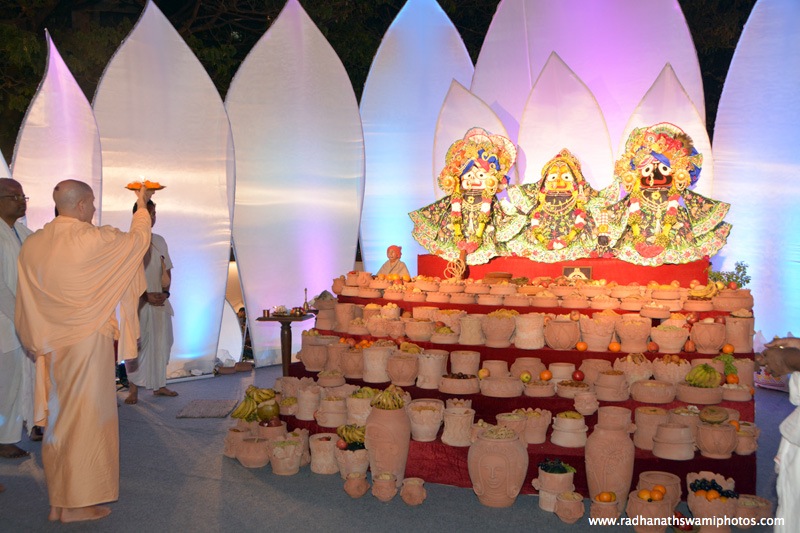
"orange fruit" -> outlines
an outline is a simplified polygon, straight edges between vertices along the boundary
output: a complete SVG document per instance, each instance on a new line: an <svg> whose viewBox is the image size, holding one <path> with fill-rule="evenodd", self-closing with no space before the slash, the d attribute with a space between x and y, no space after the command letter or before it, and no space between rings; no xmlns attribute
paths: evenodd
<svg viewBox="0 0 800 533"><path fill-rule="evenodd" d="M717 490L713 489L707 491L706 495L706 499L709 501L713 500L718 499L720 498L720 494Z"/></svg>
<svg viewBox="0 0 800 533"><path fill-rule="evenodd" d="M740 430L740 425L739 421L733 420L729 420L728 423L734 427L737 432Z"/></svg>
<svg viewBox="0 0 800 533"><path fill-rule="evenodd" d="M547 370L542 370L539 375L539 379L543 381L547 381L551 380L553 376L551 371Z"/></svg>
<svg viewBox="0 0 800 533"><path fill-rule="evenodd" d="M658 491L662 493L662 494L666 494L667 490L665 486L658 484L657 484L652 487L651 492L654 491Z"/></svg>
<svg viewBox="0 0 800 533"><path fill-rule="evenodd" d="M737 374L730 374L726 375L726 383L731 384L738 384L739 382L739 378Z"/></svg>
<svg viewBox="0 0 800 533"><path fill-rule="evenodd" d="M735 350L735 347L731 344L727 343L723 345L721 349L722 353L727 354L733 354Z"/></svg>
<svg viewBox="0 0 800 533"><path fill-rule="evenodd" d="M661 501L664 499L665 493L657 490L651 490L650 493L650 499L653 501Z"/></svg>
<svg viewBox="0 0 800 533"><path fill-rule="evenodd" d="M601 492L596 496L596 500L600 502L612 502L612 493L608 492Z"/></svg>
<svg viewBox="0 0 800 533"><path fill-rule="evenodd" d="M641 499L647 501L652 501L652 494L650 490L646 489L642 489L638 491L637 496Z"/></svg>
<svg viewBox="0 0 800 533"><path fill-rule="evenodd" d="M618 342L611 342L608 346L608 350L612 352L620 352L621 350L621 344Z"/></svg>
<svg viewBox="0 0 800 533"><path fill-rule="evenodd" d="M585 342L581 341L576 344L576 349L579 351L584 351L588 350L588 344Z"/></svg>
<svg viewBox="0 0 800 533"><path fill-rule="evenodd" d="M702 489L695 491L694 494L697 497L701 498L705 498L707 495L707 491Z"/></svg>

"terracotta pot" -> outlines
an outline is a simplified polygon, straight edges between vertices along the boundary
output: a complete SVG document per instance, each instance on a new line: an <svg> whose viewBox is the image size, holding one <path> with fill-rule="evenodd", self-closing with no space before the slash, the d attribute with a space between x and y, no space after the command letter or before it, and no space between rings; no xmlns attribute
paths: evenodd
<svg viewBox="0 0 800 533"><path fill-rule="evenodd" d="M256 436L263 439L273 439L285 436L287 433L287 423L283 420L280 425L276 426L263 426L259 425L256 432Z"/></svg>
<svg viewBox="0 0 800 533"><path fill-rule="evenodd" d="M315 419L320 427L331 428L336 428L346 423L347 419L347 407L345 398L329 397L322 400L319 408L315 414Z"/></svg>
<svg viewBox="0 0 800 533"><path fill-rule="evenodd" d="M656 407L649 407L641 406L636 408L635 413L635 422L636 428L633 438L633 442L637 448L648 450L653 450L653 437L659 425L664 424L668 422L668 412L664 409Z"/></svg>
<svg viewBox="0 0 800 533"><path fill-rule="evenodd" d="M627 378L624 373L615 373L618 371L600 371L594 384L594 389L598 399L602 401L615 402L624 401L629 398L629 384Z"/></svg>
<svg viewBox="0 0 800 533"><path fill-rule="evenodd" d="M332 281L332 292L337 295L341 294L342 290L345 285L345 280L342 276L338 278L334 278Z"/></svg>
<svg viewBox="0 0 800 533"><path fill-rule="evenodd" d="M397 351L389 356L387 364L387 373L391 380L392 384L404 387L409 386L413 386L416 382L418 371L418 358L416 354L410 354Z"/></svg>
<svg viewBox="0 0 800 533"><path fill-rule="evenodd" d="M745 358L736 358L733 365L737 368L737 374L739 378L739 384L746 385L750 387L754 387L754 381L755 363L753 359Z"/></svg>
<svg viewBox="0 0 800 533"><path fill-rule="evenodd" d="M416 384L418 388L427 389L438 389L442 377L446 372L448 356L448 352L441 350L426 350L418 356L418 372Z"/></svg>
<svg viewBox="0 0 800 533"><path fill-rule="evenodd" d="M601 502L596 500L592 500L590 505L589 516L592 518L600 518L617 519L621 514L619 507L616 501L608 502Z"/></svg>
<svg viewBox="0 0 800 533"><path fill-rule="evenodd" d="M533 350L540 349L545 346L544 333L544 315L539 313L529 313L515 316L515 325L514 344L516 348L526 350Z"/></svg>
<svg viewBox="0 0 800 533"><path fill-rule="evenodd" d="M320 400L320 388L316 385L312 385L301 388L297 391L298 407L296 418L300 420L311 421L315 420L314 415L319 406Z"/></svg>
<svg viewBox="0 0 800 533"><path fill-rule="evenodd" d="M621 348L621 352L630 353L646 352L649 337L651 329L651 320L641 317L638 319L625 319L621 320L616 323L616 333L620 340Z"/></svg>
<svg viewBox="0 0 800 533"><path fill-rule="evenodd" d="M526 444L543 444L546 440L546 434L549 426L552 420L552 415L550 411L537 408L536 410L528 413L523 435L523 439Z"/></svg>
<svg viewBox="0 0 800 533"><path fill-rule="evenodd" d="M491 377L480 380L480 391L482 395L495 398L509 398L521 396L526 385L520 380L512 377Z"/></svg>
<svg viewBox="0 0 800 533"><path fill-rule="evenodd" d="M717 517L721 519L724 517L732 517L736 515L737 509L737 499L731 498L724 501L720 498L709 500L703 496L697 497L694 492L690 490L687 495L687 503L692 515L696 518L701 518L711 519ZM697 473L691 473L687 474L686 481L687 488L695 480L700 478L713 479L717 481L723 489L730 490L734 489L734 482L732 478L724 478L724 476L710 472L704 471ZM718 526L703 526L703 530L708 531L715 531L723 533L730 532L732 527L723 523Z"/></svg>
<svg viewBox="0 0 800 533"><path fill-rule="evenodd" d="M651 340L658 344L658 352L668 354L678 354L682 352L685 343L689 335L689 331L686 328L678 327L666 329L662 329L662 327L652 327L650 334Z"/></svg>
<svg viewBox="0 0 800 533"><path fill-rule="evenodd" d="M701 354L717 354L725 342L726 328L726 324L697 322L692 327L690 337L695 343L697 352Z"/></svg>
<svg viewBox="0 0 800 533"><path fill-rule="evenodd" d="M735 452L738 455L750 455L756 452L758 445L758 438L760 434L760 430L756 426L749 427L745 427L744 424L740 424L740 429L737 433L737 442Z"/></svg>
<svg viewBox="0 0 800 533"><path fill-rule="evenodd" d="M563 380L572 380L572 374L575 370L575 366L573 363L559 362L553 362L549 364L548 369L552 374L552 381L556 382Z"/></svg>
<svg viewBox="0 0 800 533"><path fill-rule="evenodd" d="M299 472L303 451L302 445L299 441L289 439L285 440L272 440L268 441L268 445L270 457L270 463L272 467L272 472L277 475L293 475Z"/></svg>
<svg viewBox="0 0 800 533"><path fill-rule="evenodd" d="M341 363L342 354L350 348L348 344L344 343L337 343L326 345L327 354L325 366L325 370L342 370Z"/></svg>
<svg viewBox="0 0 800 533"><path fill-rule="evenodd" d="M387 319L382 316L373 316L367 320L366 325L368 331L371 336L376 337L388 337L387 323Z"/></svg>
<svg viewBox="0 0 800 533"><path fill-rule="evenodd" d="M677 388L677 399L687 404L702 405L709 405L718 404L722 399L723 391L721 387L713 387L709 388L697 387L692 386L685 383L678 383Z"/></svg>
<svg viewBox="0 0 800 533"><path fill-rule="evenodd" d="M311 471L318 474L334 474L339 472L338 466L335 453L336 449L336 444L339 438L337 434L333 433L317 433L309 437L309 443L311 455Z"/></svg>
<svg viewBox="0 0 800 533"><path fill-rule="evenodd" d="M705 457L717 459L729 459L736 447L737 443L737 437L735 428L729 424L708 424L700 421L697 428L696 443L702 455Z"/></svg>
<svg viewBox="0 0 800 533"><path fill-rule="evenodd" d="M675 385L668 382L656 380L641 380L632 384L630 390L631 396L635 401L643 403L660 404L670 403L675 399L676 391Z"/></svg>
<svg viewBox="0 0 800 533"><path fill-rule="evenodd" d="M551 348L558 350L573 350L580 339L580 331L578 322L570 320L550 320L544 327L544 336L546 344Z"/></svg>
<svg viewBox="0 0 800 533"><path fill-rule="evenodd" d="M653 445L652 452L654 456L665 459L681 461L686 460L692 460L694 457L694 436L691 428L681 424L671 422L657 426L655 435L652 438Z"/></svg>
<svg viewBox="0 0 800 533"><path fill-rule="evenodd" d="M401 317L402 312L401 308L393 304L389 304L382 307L380 313L383 318L390 319L397 319Z"/></svg>
<svg viewBox="0 0 800 533"><path fill-rule="evenodd" d="M601 334L585 332L581 333L581 340L586 342L588 351L599 352L603 352L607 351L609 345L613 339L614 333L613 328L610 332Z"/></svg>
<svg viewBox="0 0 800 533"><path fill-rule="evenodd" d="M650 490L656 485L663 485L667 490L665 497L671 504L672 508L675 509L681 501L682 492L681 479L674 474L668 472L658 471L645 471L640 474L636 490L646 489Z"/></svg>
<svg viewBox="0 0 800 533"><path fill-rule="evenodd" d="M396 479L396 475L389 473L373 474L372 479L372 494L379 500L386 503L392 500L398 491L398 486L402 484L402 482Z"/></svg>
<svg viewBox="0 0 800 533"><path fill-rule="evenodd" d="M362 379L364 368L364 360L363 353L361 349L350 348L343 352L342 352L340 361L341 369L345 377L349 379Z"/></svg>
<svg viewBox="0 0 800 533"><path fill-rule="evenodd" d="M502 508L513 505L521 489L527 471L529 458L526 447L518 436L506 439L491 439L483 432L470 447L468 454L468 468L474 491L481 504L489 507Z"/></svg>
<svg viewBox="0 0 800 533"><path fill-rule="evenodd" d="M640 517L637 522L647 522L658 518L657 522L666 524L667 519L672 516L674 512L671 506L671 502L665 499L658 501L647 501L639 498L636 491L631 491L628 497L627 504L625 509L628 517L633 519ZM637 533L663 533L666 529L666 525L634 525L633 528Z"/></svg>
<svg viewBox="0 0 800 533"><path fill-rule="evenodd" d="M304 366L306 371L311 372L318 372L324 370L327 359L327 346L318 346L307 346L301 349L297 356Z"/></svg>
<svg viewBox="0 0 800 533"><path fill-rule="evenodd" d="M694 438L696 438L697 426L699 422L699 413L689 413L677 412L676 409L671 409L669 415L669 422L683 425L689 427Z"/></svg>
<svg viewBox="0 0 800 533"><path fill-rule="evenodd" d="M632 481L635 450L628 431L628 425L623 423L613 424L603 424L597 423L586 442L585 459L587 479L590 499L594 500L598 493L605 491L611 491L617 495L628 494ZM624 501L619 497L618 502L619 511L623 511Z"/></svg>
<svg viewBox="0 0 800 533"><path fill-rule="evenodd" d="M537 379L541 372L547 368L538 357L517 357L510 367L511 376L519 378L523 371L529 371L534 378Z"/></svg>
<svg viewBox="0 0 800 533"><path fill-rule="evenodd" d="M411 425L411 434L413 440L421 442L430 442L435 441L442 423L444 414L444 401L437 399L413 399L406 407Z"/></svg>
<svg viewBox="0 0 800 533"><path fill-rule="evenodd" d="M397 350L393 347L389 346L373 346L362 349L363 359L363 369L362 380L367 383L386 383L391 380L387 372L388 361L390 356Z"/></svg>
<svg viewBox="0 0 800 533"><path fill-rule="evenodd" d="M367 419L365 445L368 452L371 471L382 473L386 472L395 474L397 486L404 476L411 434L411 425L406 409L398 409L392 410L373 408Z"/></svg>
<svg viewBox="0 0 800 533"><path fill-rule="evenodd" d="M755 332L754 327L754 318L750 317L738 317L728 316L726 319L726 338L725 342L734 346L735 353L749 353L753 351L753 341Z"/></svg>
<svg viewBox="0 0 800 533"><path fill-rule="evenodd" d="M598 410L598 424L613 425L624 425L628 428L628 432L631 433L635 430L635 426L632 422L632 411L628 408L616 406L601 406Z"/></svg>
<svg viewBox="0 0 800 533"><path fill-rule="evenodd" d="M355 317L355 304L349 303L337 303L335 308L336 324L333 330L340 333L345 333L350 324L351 320Z"/></svg>
<svg viewBox="0 0 800 533"><path fill-rule="evenodd" d="M576 492L570 491L558 494L556 500L554 512L562 521L568 524L572 524L578 521L585 513L585 504L581 495Z"/></svg>
<svg viewBox="0 0 800 533"><path fill-rule="evenodd" d="M370 404L372 398L357 398L350 396L346 397L347 413L347 424L353 424L361 426L366 425L366 420L372 408Z"/></svg>
<svg viewBox="0 0 800 533"><path fill-rule="evenodd" d="M511 429L527 444L524 437L525 430L527 423L527 416L521 413L514 413L509 412L505 413L498 413L496 416L497 425Z"/></svg>
<svg viewBox="0 0 800 533"><path fill-rule="evenodd" d="M237 450L243 439L251 436L250 431L237 427L229 428L224 441L224 446L223 455L230 458L235 459L237 456Z"/></svg>
<svg viewBox="0 0 800 533"><path fill-rule="evenodd" d="M455 374L460 373L468 375L476 375L480 367L480 361L481 355L479 351L465 350L457 350L450 352L450 372Z"/></svg>
<svg viewBox="0 0 800 533"><path fill-rule="evenodd" d="M601 371L612 370L612 365L610 361L603 359L595 359L590 358L582 360L579 370L584 373L584 382L593 385L596 381ZM607 348L608 343L606 343Z"/></svg>
<svg viewBox="0 0 800 533"><path fill-rule="evenodd" d="M414 477L403 479L401 491L400 492L401 497L406 504L412 506L420 505L427 498L427 493L424 487L424 481L422 478Z"/></svg>
<svg viewBox="0 0 800 533"><path fill-rule="evenodd" d="M368 481L366 479L366 474L361 472L352 472L347 475L344 487L345 492L354 499L362 497L370 488Z"/></svg>
<svg viewBox="0 0 800 533"><path fill-rule="evenodd" d="M444 428L441 439L444 444L456 447L463 447L470 446L472 442L471 437L471 430L474 419L475 411L470 408L446 408L443 413Z"/></svg>
<svg viewBox="0 0 800 533"><path fill-rule="evenodd" d="M385 324L388 336L394 339L398 339L404 336L405 330L405 322L401 320L387 320Z"/></svg>
<svg viewBox="0 0 800 533"><path fill-rule="evenodd" d="M656 380L668 382L674 384L676 384L684 381L686 375L691 370L692 366L690 362L686 360L682 360L680 363L666 362L659 358L657 358L652 361L653 375Z"/></svg>
<svg viewBox="0 0 800 533"><path fill-rule="evenodd" d="M366 449L352 450L341 450L337 448L335 452L337 464L339 468L340 475L342 479L346 480L351 473L357 473L366 474L369 467L369 457Z"/></svg>
<svg viewBox="0 0 800 533"><path fill-rule="evenodd" d="M489 370L490 376L493 377L507 377L512 375L509 369L508 362L504 360L483 360L482 368Z"/></svg>
<svg viewBox="0 0 800 533"><path fill-rule="evenodd" d="M270 460L270 456L267 445L268 441L266 439L255 437L245 437L240 443L237 450L237 460L244 466L248 468L260 468L266 466Z"/></svg>
<svg viewBox="0 0 800 533"><path fill-rule="evenodd" d="M744 494L740 494L737 505L737 516L742 520L738 526L739 529L748 529L753 526L749 524L754 523L763 518L769 518L773 516L772 509L772 503L767 499L754 495Z"/></svg>
<svg viewBox="0 0 800 533"><path fill-rule="evenodd" d="M460 321L461 327L461 331L458 343L462 345L468 345L472 346L477 345L482 345L485 343L485 339L482 329L482 318L486 315L476 314L470 314L465 316L461 317Z"/></svg>
<svg viewBox="0 0 800 533"><path fill-rule="evenodd" d="M583 392L575 395L574 400L574 407L576 411L585 416L589 416L595 413L599 407L599 403L595 392Z"/></svg>
<svg viewBox="0 0 800 533"><path fill-rule="evenodd" d="M487 347L498 348L504 348L511 346L511 339L514 333L516 323L513 316L504 317L487 315L482 319L482 331L486 339L485 344Z"/></svg>
<svg viewBox="0 0 800 533"><path fill-rule="evenodd" d="M537 477L530 482L534 488L539 494L539 506L542 510L554 513L557 495L566 491L574 491L574 486L573 482L574 476L574 472L562 473L548 473L539 468Z"/></svg>
<svg viewBox="0 0 800 533"><path fill-rule="evenodd" d="M405 335L411 340L417 342L421 342L429 341L435 329L435 323L429 320L421 321L412 320L405 323Z"/></svg>

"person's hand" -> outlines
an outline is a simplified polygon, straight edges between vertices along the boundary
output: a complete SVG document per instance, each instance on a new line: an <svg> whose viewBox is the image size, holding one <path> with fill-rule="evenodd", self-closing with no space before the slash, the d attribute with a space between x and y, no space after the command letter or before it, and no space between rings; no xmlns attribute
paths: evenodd
<svg viewBox="0 0 800 533"><path fill-rule="evenodd" d="M167 298L166 294L162 292L147 292L146 297L147 303L154 306L164 306Z"/></svg>
<svg viewBox="0 0 800 533"><path fill-rule="evenodd" d="M785 337L783 338L776 338L769 342L764 345L768 348L779 347L788 347L800 349L800 338L792 337Z"/></svg>
<svg viewBox="0 0 800 533"><path fill-rule="evenodd" d="M759 365L764 366L771 375L778 377L800 369L800 348L791 346L779 345L775 345L766 348L761 354L756 355L755 360Z"/></svg>
<svg viewBox="0 0 800 533"><path fill-rule="evenodd" d="M137 205L139 209L146 209L147 203L155 192L146 188L143 182L139 189L135 191L137 198Z"/></svg>

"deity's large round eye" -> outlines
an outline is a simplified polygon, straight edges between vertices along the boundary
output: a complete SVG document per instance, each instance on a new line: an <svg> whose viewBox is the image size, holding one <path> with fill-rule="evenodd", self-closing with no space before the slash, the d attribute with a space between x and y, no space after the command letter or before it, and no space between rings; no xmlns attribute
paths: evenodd
<svg viewBox="0 0 800 533"><path fill-rule="evenodd" d="M648 164L641 168L641 175L644 177L651 177L653 174L654 170L654 166L652 163L648 163Z"/></svg>
<svg viewBox="0 0 800 533"><path fill-rule="evenodd" d="M561 173L561 178L563 181L570 182L574 181L574 177L570 171L567 171L562 174Z"/></svg>
<svg viewBox="0 0 800 533"><path fill-rule="evenodd" d="M667 176L671 175L673 171L672 170L669 166L663 163L659 163L658 166L658 170L662 176Z"/></svg>
<svg viewBox="0 0 800 533"><path fill-rule="evenodd" d="M546 181L551 182L555 181L558 178L559 174L557 171L556 171L549 173L546 177Z"/></svg>

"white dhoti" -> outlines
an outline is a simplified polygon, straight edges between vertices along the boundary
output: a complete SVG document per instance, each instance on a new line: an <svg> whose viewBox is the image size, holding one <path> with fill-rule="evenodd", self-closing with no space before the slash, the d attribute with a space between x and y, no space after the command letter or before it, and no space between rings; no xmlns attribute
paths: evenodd
<svg viewBox="0 0 800 533"><path fill-rule="evenodd" d="M128 380L138 386L155 390L166 386L166 368L169 362L171 349L173 342L172 309L169 305L161 306L153 306L145 303L139 313L141 336L139 340L139 354L137 359L126 361L126 369Z"/></svg>
<svg viewBox="0 0 800 533"><path fill-rule="evenodd" d="M14 444L21 440L23 425L27 420L29 432L33 425L33 389L34 367L33 363L26 355L24 348L20 346L15 349L0 355L0 414L0 444Z"/></svg>
<svg viewBox="0 0 800 533"><path fill-rule="evenodd" d="M46 387L37 387L37 415L42 399L39 394L48 388L46 401L47 421L36 421L41 425L46 425L42 448L42 457L51 507L80 508L117 500L119 495L119 438L113 339L101 333L96 333L78 343L45 355L42 364L37 364L37 379L45 379Z"/></svg>

